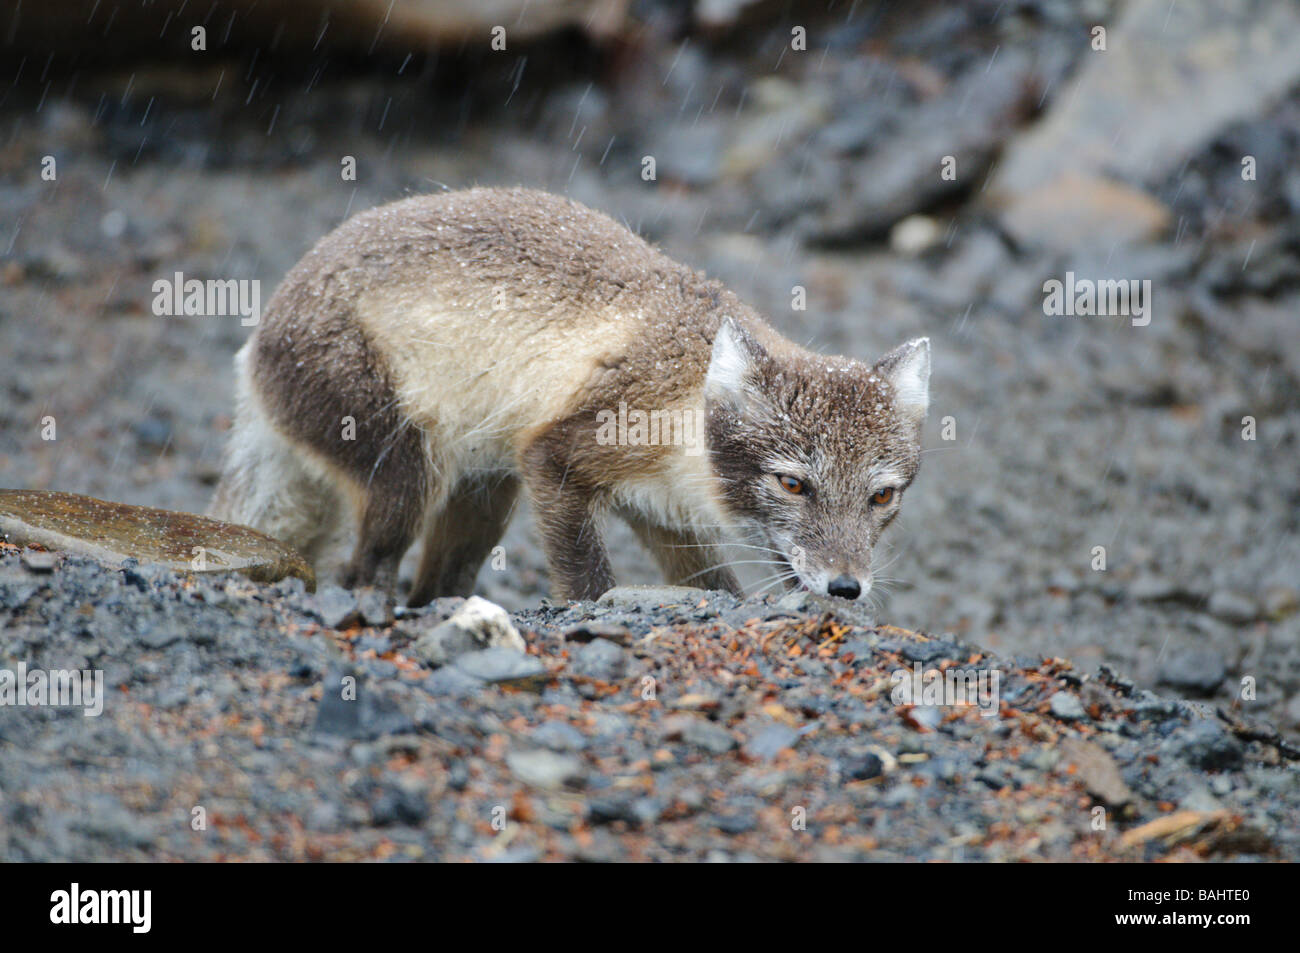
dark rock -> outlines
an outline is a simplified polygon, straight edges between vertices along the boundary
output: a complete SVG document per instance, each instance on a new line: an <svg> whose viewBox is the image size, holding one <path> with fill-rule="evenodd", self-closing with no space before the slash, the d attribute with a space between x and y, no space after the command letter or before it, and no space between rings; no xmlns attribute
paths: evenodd
<svg viewBox="0 0 1300 953"><path fill-rule="evenodd" d="M661 808L658 802L652 798L624 793L592 796L587 802L587 821L594 825L607 824L621 821L633 827L645 827L657 821L661 813Z"/></svg>
<svg viewBox="0 0 1300 953"><path fill-rule="evenodd" d="M615 624L590 621L584 621L564 630L561 634L563 639L568 642L581 643L589 643L596 639L602 639L626 647L634 641L634 634L625 626Z"/></svg>
<svg viewBox="0 0 1300 953"><path fill-rule="evenodd" d="M318 735L339 737L356 740L370 740L384 735L407 733L415 730L416 724L413 718L404 711L398 701L382 689L355 676L336 671L326 677L313 731ZM345 686L343 681L346 676L355 679L355 687Z"/></svg>
<svg viewBox="0 0 1300 953"><path fill-rule="evenodd" d="M919 662L925 664L938 659L954 657L957 650L955 646L941 641L923 641L919 642L907 641L902 644L900 651L904 658L910 662Z"/></svg>
<svg viewBox="0 0 1300 953"><path fill-rule="evenodd" d="M1176 732L1162 744L1163 748L1197 769L1217 771L1239 768L1244 760L1244 748L1241 742L1228 732L1218 722L1206 719L1193 722L1190 726Z"/></svg>
<svg viewBox="0 0 1300 953"><path fill-rule="evenodd" d="M853 781L867 780L881 776L884 772L884 763L879 756L870 752L848 756L841 763L841 772L844 778Z"/></svg>
<svg viewBox="0 0 1300 953"><path fill-rule="evenodd" d="M714 816L713 821L715 827L725 834L736 835L747 833L757 828L757 820L754 814L750 812L737 812L729 814Z"/></svg>
<svg viewBox="0 0 1300 953"><path fill-rule="evenodd" d="M407 785L385 783L376 786L370 798L370 805L372 816L372 823L379 827L397 824L408 825L418 825L427 819L430 813L428 799L423 791Z"/></svg>

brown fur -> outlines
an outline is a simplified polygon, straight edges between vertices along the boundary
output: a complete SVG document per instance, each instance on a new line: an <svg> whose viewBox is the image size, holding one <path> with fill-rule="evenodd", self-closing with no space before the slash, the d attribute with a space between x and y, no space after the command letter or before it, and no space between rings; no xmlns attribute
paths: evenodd
<svg viewBox="0 0 1300 953"><path fill-rule="evenodd" d="M718 513L753 522L772 510L755 478L764 456L779 452L816 464L832 460L864 465L915 443L914 421L899 425L886 384L858 362L813 356L782 338L723 286L672 260L612 220L564 198L525 189L475 189L413 198L361 213L324 238L292 269L276 292L248 348L248 420L238 422L229 467L213 509L301 537L313 523L311 507L275 523L248 470L265 457L303 459L297 483L314 486L318 472L338 481L357 503L360 533L345 581L389 585L401 556L423 529L425 547L411 602L470 591L477 568L504 530L520 482L536 511L557 597L596 597L613 582L598 525L606 511L628 518L670 578L740 591L730 569L715 569ZM707 402L709 459L693 470L677 446L602 445L596 438L598 413L618 407L705 410L704 391L716 336L725 320L742 338L759 399L742 407ZM873 541L839 539L830 520L820 541L844 566L857 565ZM862 486L823 480L817 498L832 510ZM918 464L912 451L895 461L909 482ZM237 453L252 434L272 447ZM344 417L355 418L356 440L342 439ZM826 426L837 414L855 425ZM255 423L259 415L270 424L268 436Z"/></svg>

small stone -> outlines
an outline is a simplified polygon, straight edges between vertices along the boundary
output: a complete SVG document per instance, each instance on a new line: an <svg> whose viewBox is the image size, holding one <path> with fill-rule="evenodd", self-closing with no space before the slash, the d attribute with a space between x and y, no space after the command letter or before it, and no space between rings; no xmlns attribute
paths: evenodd
<svg viewBox="0 0 1300 953"><path fill-rule="evenodd" d="M22 553L21 560L25 568L32 572L42 574L51 573L56 565L56 556L53 552L24 549Z"/></svg>
<svg viewBox="0 0 1300 953"><path fill-rule="evenodd" d="M423 681L422 686L430 695L457 698L470 696L478 693L485 686L486 682L454 666L446 666L435 671Z"/></svg>
<svg viewBox="0 0 1300 953"><path fill-rule="evenodd" d="M583 646L577 653L571 664L571 668L574 674L609 682L616 681L624 676L627 666L626 652L620 647L602 638L598 638Z"/></svg>
<svg viewBox="0 0 1300 953"><path fill-rule="evenodd" d="M473 596L463 602L449 618L418 638L413 647L415 654L424 661L435 666L444 665L469 652L486 648L500 648L520 654L526 652L526 643L513 624L505 609L478 596Z"/></svg>
<svg viewBox="0 0 1300 953"><path fill-rule="evenodd" d="M1076 695L1067 691L1059 691L1051 697L1049 705L1053 716L1064 721L1073 721L1083 719L1087 717L1082 703Z"/></svg>
<svg viewBox="0 0 1300 953"><path fill-rule="evenodd" d="M473 634L457 625L443 622L418 638L412 646L414 654L421 660L434 667L444 666L467 653L478 650L482 647L475 638Z"/></svg>
<svg viewBox="0 0 1300 953"><path fill-rule="evenodd" d="M744 746L744 751L747 756L755 760L769 760L774 758L783 750L794 747L798 743L800 736L798 732L789 726L777 723L759 729Z"/></svg>
<svg viewBox="0 0 1300 953"><path fill-rule="evenodd" d="M1286 707L1286 716L1293 725L1300 726L1300 692L1291 698Z"/></svg>
<svg viewBox="0 0 1300 953"><path fill-rule="evenodd" d="M362 623L370 627L385 627L392 623L394 618L392 602L387 594L377 589L368 587L359 591L357 595L357 601Z"/></svg>
<svg viewBox="0 0 1300 953"><path fill-rule="evenodd" d="M713 822L716 828L726 834L737 835L747 833L757 828L757 821L755 815L750 812L739 812L731 814L714 816Z"/></svg>
<svg viewBox="0 0 1300 953"><path fill-rule="evenodd" d="M636 828L648 826L658 820L662 812L662 806L653 798L633 795L629 791L592 797L587 801L587 821L594 826L621 821Z"/></svg>
<svg viewBox="0 0 1300 953"><path fill-rule="evenodd" d="M1300 608L1300 594L1295 589L1285 586L1271 586L1264 591L1263 598L1263 608L1265 616L1272 620L1279 621L1297 612Z"/></svg>
<svg viewBox="0 0 1300 953"><path fill-rule="evenodd" d="M1216 721L1205 719L1194 722L1187 728L1174 733L1162 745L1194 768L1205 770L1226 770L1240 767L1244 759L1244 749L1240 741L1230 734Z"/></svg>
<svg viewBox="0 0 1300 953"><path fill-rule="evenodd" d="M1240 593L1221 589L1212 593L1207 605L1207 611L1212 615L1224 621L1236 624L1245 624L1255 620L1259 614L1255 601Z"/></svg>
<svg viewBox="0 0 1300 953"><path fill-rule="evenodd" d="M328 628L337 630L347 628L359 622L361 618L357 599L351 592L336 585L325 585L317 592L310 602L310 612Z"/></svg>
<svg viewBox="0 0 1300 953"><path fill-rule="evenodd" d="M395 824L418 825L428 818L430 810L425 792L412 785L392 783L376 785L371 795L370 804L372 815L371 821L375 826L382 827Z"/></svg>
<svg viewBox="0 0 1300 953"><path fill-rule="evenodd" d="M582 750L588 745L587 738L578 730L566 722L548 721L537 726L531 733L531 740L548 749L561 752Z"/></svg>
<svg viewBox="0 0 1300 953"><path fill-rule="evenodd" d="M670 605L696 605L709 594L702 589L692 587L670 586L616 586L603 593L596 602L601 605L629 608L654 608Z"/></svg>
<svg viewBox="0 0 1300 953"><path fill-rule="evenodd" d="M1133 794L1124 780L1112 756L1104 749L1095 743L1081 738L1067 737L1060 741L1060 750L1063 758L1076 766L1079 778L1088 792L1106 804L1116 807L1129 803L1133 798Z"/></svg>
<svg viewBox="0 0 1300 953"><path fill-rule="evenodd" d="M588 643L596 639L602 639L625 647L631 645L634 639L634 634L627 627L615 624L590 621L586 621L577 624L563 631L562 638L567 642Z"/></svg>
<svg viewBox="0 0 1300 953"><path fill-rule="evenodd" d="M1176 598L1180 591L1176 583L1166 578L1152 574L1144 574L1137 577L1128 587L1127 593L1130 598L1140 601L1160 602Z"/></svg>
<svg viewBox="0 0 1300 953"><path fill-rule="evenodd" d="M796 590L787 593L777 600L776 606L780 609L795 612L802 612L808 607L812 594L806 590Z"/></svg>
<svg viewBox="0 0 1300 953"><path fill-rule="evenodd" d="M916 705L907 715L913 726L923 731L934 731L942 724L945 716L940 707L932 705Z"/></svg>
<svg viewBox="0 0 1300 953"><path fill-rule="evenodd" d="M149 648L158 649L164 648L181 640L181 633L171 628L152 625L138 636L138 641Z"/></svg>
<svg viewBox="0 0 1300 953"><path fill-rule="evenodd" d="M853 781L869 780L880 776L884 773L885 765L881 758L875 753L867 752L861 754L850 756L844 759L841 764L841 772L846 779Z"/></svg>
<svg viewBox="0 0 1300 953"><path fill-rule="evenodd" d="M495 683L535 678L547 672L539 659L501 646L488 648L463 654L454 661L454 666L463 672L481 680Z"/></svg>
<svg viewBox="0 0 1300 953"><path fill-rule="evenodd" d="M889 238L891 249L900 254L911 256L917 256L937 246L943 238L943 232L934 219L924 215L914 214L901 220L891 229Z"/></svg>
<svg viewBox="0 0 1300 953"><path fill-rule="evenodd" d="M384 735L408 733L416 729L415 721L404 711L397 701L378 686L349 673L334 671L326 676L314 728L316 735L333 736L356 740L371 740ZM344 676L349 674L355 681L345 685Z"/></svg>
<svg viewBox="0 0 1300 953"><path fill-rule="evenodd" d="M725 754L736 747L736 742L729 731L724 727L707 719L684 715L670 717L665 722L664 737L669 738L678 738L688 744L716 754Z"/></svg>
<svg viewBox="0 0 1300 953"><path fill-rule="evenodd" d="M1222 655L1214 649L1191 649L1174 653L1162 664L1159 673L1159 681L1194 695L1208 696L1214 693L1226 677L1226 666Z"/></svg>
<svg viewBox="0 0 1300 953"><path fill-rule="evenodd" d="M540 749L531 751L509 752L506 756L507 767L518 780L531 786L555 791L567 787L579 787L584 779L582 761L577 757Z"/></svg>
<svg viewBox="0 0 1300 953"><path fill-rule="evenodd" d="M924 641L909 641L902 644L901 653L908 662L920 662L924 664L938 659L954 657L957 649L951 644L935 640L928 640Z"/></svg>

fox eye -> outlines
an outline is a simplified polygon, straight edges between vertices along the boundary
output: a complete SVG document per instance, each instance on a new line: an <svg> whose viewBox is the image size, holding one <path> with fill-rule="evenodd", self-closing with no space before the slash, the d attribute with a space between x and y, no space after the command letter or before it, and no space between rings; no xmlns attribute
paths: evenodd
<svg viewBox="0 0 1300 953"><path fill-rule="evenodd" d="M895 493L895 488L891 487L887 487L878 491L871 496L871 504L875 506L883 506L888 504L893 500Z"/></svg>
<svg viewBox="0 0 1300 953"><path fill-rule="evenodd" d="M803 481L795 477L787 475L778 475L778 479L782 487L788 492L795 495L801 495L805 490L805 485Z"/></svg>

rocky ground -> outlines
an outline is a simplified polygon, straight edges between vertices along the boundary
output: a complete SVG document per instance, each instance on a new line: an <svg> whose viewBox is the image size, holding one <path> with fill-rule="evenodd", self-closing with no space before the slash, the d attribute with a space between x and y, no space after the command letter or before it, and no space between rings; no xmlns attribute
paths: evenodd
<svg viewBox="0 0 1300 953"><path fill-rule="evenodd" d="M546 573L527 512L511 526L503 568L483 570L479 591L514 612L549 680L542 693L480 686L453 702L457 678L403 670L401 627L333 636L309 623L306 596L239 583L131 581L82 565L8 589L5 657L30 651L114 659L128 699L91 728L64 713L0 721L6 744L0 797L33 856L196 851L525 856L682 851L758 856L863 849L874 836L881 856L1119 856L1109 837L1174 808L1226 810L1285 854L1294 849L1269 811L1293 810L1294 770L1266 766L1260 741L1219 772L1186 773L1176 747L1224 727L1140 692L1193 699L1300 735L1299 336L1300 80L1259 41L1247 57L1232 42L1250 24L1281 47L1300 36L1284 5L1248 4L1208 27L1189 64L1164 63L1152 37L1181 35L1183 6L1144 2L858 5L807 19L808 50L790 51L792 20L778 11L738 32L690 30L662 12L610 50L569 35L494 53L465 46L437 57L285 60L244 50L193 59L64 66L26 57L0 108L0 483L199 512L207 505L231 408L230 357L248 333L235 318L157 318L149 308L159 276L261 278L264 298L304 250L350 212L412 193L479 183L540 185L611 212L676 256L721 278L798 341L868 359L920 333L933 339L932 412L923 471L889 540L875 618L978 652L1066 658L1115 704L1067 725L1038 710L1066 668L1017 667L1024 689L992 723L971 715L920 728L870 689L909 639L869 627L843 636L867 645L846 663L812 615L743 626L773 608L708 605L692 630L660 612L618 619L639 638L619 656L629 673L665 680L657 704L574 680L558 631L592 609L536 615ZM1140 803L1133 818L1092 835L1077 780L1048 765L1061 737L1083 733L1110 751ZM1044 316L1042 282L1066 273L1152 280L1152 323ZM332 747L315 711L328 675L346 661L361 666L375 698L395 697L397 735ZM724 755L671 735L672 699L733 694L745 700L690 714L721 747L721 730L743 746ZM1096 141L1054 151L1042 143L1087 106L1077 125L1128 162L1121 190L1089 179ZM1066 228L1068 209L1040 208L1016 189L1066 163L1076 207L1104 213ZM585 789L544 794L504 758L517 747L544 749L538 770L572 770ZM222 821L198 839L163 815L205 796ZM612 528L620 582L655 581L630 535ZM751 734L802 731L793 755L749 756ZM802 797L832 839L798 840L785 820ZM899 764L896 772L847 782L874 744ZM176 612L172 645L133 642L132 626L163 630ZM487 803L505 805L515 834L484 830ZM1139 686L1128 696L1095 676L1103 663ZM1190 111L1153 95L1201 88ZM1089 48L1092 24L1111 29L1108 54ZM1117 128L1093 120L1124 108L1138 118ZM1226 821L1181 843L1228 838ZM604 802L638 805L606 825ZM801 709L802 694L829 698L825 711ZM956 157L956 179L937 175L942 156ZM1114 66L1132 48L1145 73ZM339 177L343 156L357 159L356 181ZM46 809L32 800L40 790L65 792ZM40 179L44 156L57 159L57 180ZM1257 159L1257 178L1241 178L1244 155ZM1088 241L1113 226L1130 240ZM1256 440L1242 440L1243 417L1257 421Z"/></svg>
<svg viewBox="0 0 1300 953"><path fill-rule="evenodd" d="M1060 658L1002 658L952 637L934 638L871 622L852 604L819 602L805 595L746 602L697 590L615 590L599 604L546 605L513 617L527 643L482 645L445 623L462 602L448 599L394 620L381 599L329 587L309 596L297 579L266 587L236 577L185 576L140 565L113 571L80 557L26 561L13 549L0 556L0 665L55 669L103 668L107 695L98 718L71 708L9 708L0 721L0 856L7 860L1161 860L1300 860L1299 750L1238 715L1154 695L1105 669L1088 671ZM992 705L945 708L895 703L893 674L915 667L999 671L999 696Z"/></svg>

